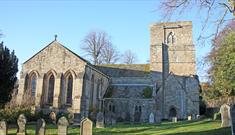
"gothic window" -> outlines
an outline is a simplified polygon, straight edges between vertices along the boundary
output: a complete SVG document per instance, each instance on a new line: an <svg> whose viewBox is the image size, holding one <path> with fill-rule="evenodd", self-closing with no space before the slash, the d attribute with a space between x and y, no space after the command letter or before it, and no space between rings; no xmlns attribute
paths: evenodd
<svg viewBox="0 0 235 135"><path fill-rule="evenodd" d="M174 44L176 39L175 38L175 34L172 32L170 32L167 37L167 43L170 44L168 43Z"/></svg>
<svg viewBox="0 0 235 135"><path fill-rule="evenodd" d="M66 103L68 104L72 104L72 97L73 83L73 78L71 74L70 74L67 80L67 96Z"/></svg>
<svg viewBox="0 0 235 135"><path fill-rule="evenodd" d="M33 73L31 77L31 81L30 88L31 97L35 97L36 93L36 87L37 81L37 77L35 73Z"/></svg>
<svg viewBox="0 0 235 135"><path fill-rule="evenodd" d="M54 75L50 75L49 79L48 90L48 100L47 98L48 104L53 104L54 90L54 86L55 80Z"/></svg>
<svg viewBox="0 0 235 135"><path fill-rule="evenodd" d="M112 109L113 114L115 111L115 106L113 104Z"/></svg>
<svg viewBox="0 0 235 135"><path fill-rule="evenodd" d="M112 110L112 105L110 103L109 108L110 113Z"/></svg>

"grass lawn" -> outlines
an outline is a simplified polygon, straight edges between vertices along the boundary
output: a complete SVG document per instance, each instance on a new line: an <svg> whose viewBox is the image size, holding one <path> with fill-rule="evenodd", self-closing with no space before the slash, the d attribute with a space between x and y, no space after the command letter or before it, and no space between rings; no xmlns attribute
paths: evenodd
<svg viewBox="0 0 235 135"><path fill-rule="evenodd" d="M214 121L206 119L205 120L197 121L181 121L177 123L168 122L164 122L160 125L140 124L126 125L128 124L119 124L113 127L108 127L101 129L94 128L93 130L93 134L96 135L148 135L231 135L231 129L229 128L220 128L220 121ZM55 125L47 125L46 135L57 135L57 130ZM69 127L69 135L78 135L80 131L81 130L77 127ZM34 135L35 133L35 125L27 125L27 133L30 135ZM15 135L16 133L16 128L10 128L8 132L9 135Z"/></svg>

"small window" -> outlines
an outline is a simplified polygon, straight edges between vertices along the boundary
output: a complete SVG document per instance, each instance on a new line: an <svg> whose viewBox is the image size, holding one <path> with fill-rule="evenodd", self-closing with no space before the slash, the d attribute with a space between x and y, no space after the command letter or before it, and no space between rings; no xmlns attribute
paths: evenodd
<svg viewBox="0 0 235 135"><path fill-rule="evenodd" d="M176 40L175 38L175 34L172 32L170 32L167 37L167 43L170 44L168 43L174 44Z"/></svg>

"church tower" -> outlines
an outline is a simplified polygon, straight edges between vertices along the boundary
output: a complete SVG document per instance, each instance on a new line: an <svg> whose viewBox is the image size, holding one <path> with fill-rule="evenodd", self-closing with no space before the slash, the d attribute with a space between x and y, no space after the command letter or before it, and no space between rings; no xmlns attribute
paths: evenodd
<svg viewBox="0 0 235 135"><path fill-rule="evenodd" d="M151 71L156 72L164 73L165 75L163 76L167 76L167 74L171 72L172 73L176 75L183 76L195 75L196 74L195 63L195 48L193 43L192 34L192 22L190 21L187 21L183 22L176 22L158 23L151 25L150 30L151 28L151 32L150 61L150 67Z"/></svg>

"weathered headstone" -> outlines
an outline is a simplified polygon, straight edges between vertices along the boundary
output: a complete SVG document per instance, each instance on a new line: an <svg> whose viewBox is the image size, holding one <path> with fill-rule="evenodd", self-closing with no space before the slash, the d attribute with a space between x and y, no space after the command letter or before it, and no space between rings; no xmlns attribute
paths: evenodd
<svg viewBox="0 0 235 135"><path fill-rule="evenodd" d="M0 135L6 135L7 133L7 129L6 122L2 120L1 122L0 120Z"/></svg>
<svg viewBox="0 0 235 135"><path fill-rule="evenodd" d="M230 110L230 106L226 104L223 104L220 108L221 118L222 124L221 122L221 127L227 127L231 126L231 121Z"/></svg>
<svg viewBox="0 0 235 135"><path fill-rule="evenodd" d="M97 115L96 120L96 128L104 128L104 114L101 112L100 111Z"/></svg>
<svg viewBox="0 0 235 135"><path fill-rule="evenodd" d="M177 121L177 117L172 117L172 122L176 123Z"/></svg>
<svg viewBox="0 0 235 135"><path fill-rule="evenodd" d="M155 117L156 115L155 119L155 123L160 124L161 122L161 115L162 115L160 111L158 110L157 109L156 113Z"/></svg>
<svg viewBox="0 0 235 135"><path fill-rule="evenodd" d="M188 117L188 121L191 121L192 120L192 116L190 114Z"/></svg>
<svg viewBox="0 0 235 135"><path fill-rule="evenodd" d="M232 135L235 135L235 105L233 105L232 108L230 108L231 124L231 127Z"/></svg>
<svg viewBox="0 0 235 135"><path fill-rule="evenodd" d="M34 134L39 135L45 135L45 131L47 131L45 129L46 123L44 119L38 119L37 122L36 129L36 133Z"/></svg>
<svg viewBox="0 0 235 135"><path fill-rule="evenodd" d="M51 112L50 114L50 118L53 124L56 124L56 113L55 112Z"/></svg>
<svg viewBox="0 0 235 135"><path fill-rule="evenodd" d="M57 125L58 125L58 135L67 135L68 131L68 126L69 124L67 118L63 116L64 117L59 118Z"/></svg>
<svg viewBox="0 0 235 135"><path fill-rule="evenodd" d="M27 121L25 116L23 115L25 114L20 114L17 120L18 127L17 134L18 135L25 135L26 133L26 126L25 126Z"/></svg>
<svg viewBox="0 0 235 135"><path fill-rule="evenodd" d="M155 123L154 114L152 113L150 113L149 118L149 123L151 124Z"/></svg>
<svg viewBox="0 0 235 135"><path fill-rule="evenodd" d="M92 125L93 125L92 121L87 118L86 118L82 120L80 126L81 124L80 131L80 135L92 135Z"/></svg>
<svg viewBox="0 0 235 135"><path fill-rule="evenodd" d="M74 118L73 125L75 126L79 126L81 121L81 114L79 113L74 113Z"/></svg>
<svg viewBox="0 0 235 135"><path fill-rule="evenodd" d="M68 116L68 118L69 124L73 124L74 122L74 114L73 113L69 113Z"/></svg>

